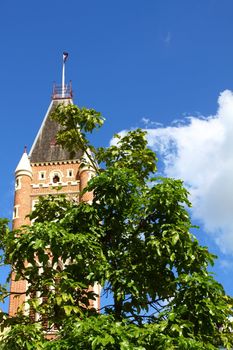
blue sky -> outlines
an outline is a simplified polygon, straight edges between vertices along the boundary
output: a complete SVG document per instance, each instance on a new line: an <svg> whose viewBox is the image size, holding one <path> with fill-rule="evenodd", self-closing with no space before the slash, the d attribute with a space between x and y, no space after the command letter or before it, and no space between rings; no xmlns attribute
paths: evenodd
<svg viewBox="0 0 233 350"><path fill-rule="evenodd" d="M72 79L75 103L101 111L106 119L106 124L94 138L95 145L108 145L114 133L137 127L147 127L150 144L165 159L164 168L166 174L183 178L190 191L194 204L192 213L194 221L201 226L197 235L201 243L206 245L219 256L214 269L217 279L222 283L229 294L233 295L232 271L233 267L233 225L230 220L233 209L233 162L231 158L233 127L233 46L233 2L229 0L114 0L71 0L67 2L58 0L32 2L28 0L11 0L0 3L0 31L1 35L0 74L1 117L0 158L0 217L12 217L14 170L26 145L30 148L50 102L53 82L61 83L61 56L64 50L69 52L66 74L67 80ZM0 272L3 279L5 273Z"/></svg>

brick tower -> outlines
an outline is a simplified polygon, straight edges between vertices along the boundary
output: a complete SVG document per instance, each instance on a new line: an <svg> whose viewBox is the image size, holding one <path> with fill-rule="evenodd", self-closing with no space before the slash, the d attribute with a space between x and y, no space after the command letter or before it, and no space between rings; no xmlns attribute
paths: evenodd
<svg viewBox="0 0 233 350"><path fill-rule="evenodd" d="M63 77L61 86L54 86L51 102L28 156L26 148L15 171L15 190L13 220L13 229L18 229L21 225L30 224L29 218L26 217L33 209L40 196L45 196L51 194L57 194L57 187L61 188L58 192L82 201L92 201L92 193L86 193L84 197L80 198L80 192L86 185L92 174L90 170L84 167L80 167L81 159L83 155L81 150L71 160L69 153L60 146L56 144L56 135L59 129L59 125L50 119L51 113L58 104L72 104L72 92L71 85L64 84L64 53L63 56ZM9 314L13 316L17 311L18 307L25 301L25 293L16 298L17 293L24 293L26 290L26 280L15 281L14 276L12 272L11 285L11 294L9 308ZM93 307L99 308L99 299L93 303ZM95 293L99 294L99 286L95 286Z"/></svg>

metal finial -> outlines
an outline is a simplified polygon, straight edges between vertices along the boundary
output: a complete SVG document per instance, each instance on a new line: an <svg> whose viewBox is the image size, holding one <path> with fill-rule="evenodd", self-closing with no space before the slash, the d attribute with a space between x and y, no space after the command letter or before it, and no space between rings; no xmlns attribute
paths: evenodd
<svg viewBox="0 0 233 350"><path fill-rule="evenodd" d="M65 63L68 57L68 53L67 52L63 52L63 58L62 73L62 97L65 97Z"/></svg>

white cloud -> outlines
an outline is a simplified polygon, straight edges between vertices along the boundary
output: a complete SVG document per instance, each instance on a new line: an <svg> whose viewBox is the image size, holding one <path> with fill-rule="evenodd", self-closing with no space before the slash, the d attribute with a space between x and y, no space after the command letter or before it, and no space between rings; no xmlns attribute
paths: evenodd
<svg viewBox="0 0 233 350"><path fill-rule="evenodd" d="M141 119L142 124L143 123L145 127L145 128L154 127L162 127L163 125L163 124L158 122L152 121L151 120L151 119L144 117Z"/></svg>
<svg viewBox="0 0 233 350"><path fill-rule="evenodd" d="M166 176L182 179L191 194L192 208L192 216L203 223L205 229L213 238L223 253L228 253L233 255L233 92L226 90L220 94L218 101L219 106L216 115L205 117L200 115L187 117L185 125L179 122L168 127L163 127L153 124L150 119L146 118L142 120L147 128L149 146L153 148L160 156L164 163L164 171ZM122 136L126 134L127 130L122 130L119 134ZM111 140L111 144L116 144L116 140Z"/></svg>
<svg viewBox="0 0 233 350"><path fill-rule="evenodd" d="M193 204L193 216L203 222L205 228L214 238L216 242L224 253L229 253L233 254L233 92L226 90L220 94L218 101L219 107L216 115L205 117L189 117L187 123L183 125L147 129L149 145L155 150L161 154L164 160L165 172L167 176L183 179L191 194L191 200Z"/></svg>

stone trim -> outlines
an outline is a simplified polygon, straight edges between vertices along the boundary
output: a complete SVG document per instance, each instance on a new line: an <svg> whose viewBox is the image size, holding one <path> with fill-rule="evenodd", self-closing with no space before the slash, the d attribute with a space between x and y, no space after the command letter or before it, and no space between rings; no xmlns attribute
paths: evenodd
<svg viewBox="0 0 233 350"><path fill-rule="evenodd" d="M79 159L75 159L77 160L73 160L59 161L43 162L35 163L31 163L31 166L37 167L38 166L55 165L73 164L77 164L81 163L81 160Z"/></svg>
<svg viewBox="0 0 233 350"><path fill-rule="evenodd" d="M80 180L75 180L75 181L59 182L55 183L51 182L48 184L43 183L35 184L31 184L31 187L35 189L38 188L45 188L54 187L58 187L60 186L65 187L69 185L74 186L78 185L80 182Z"/></svg>

